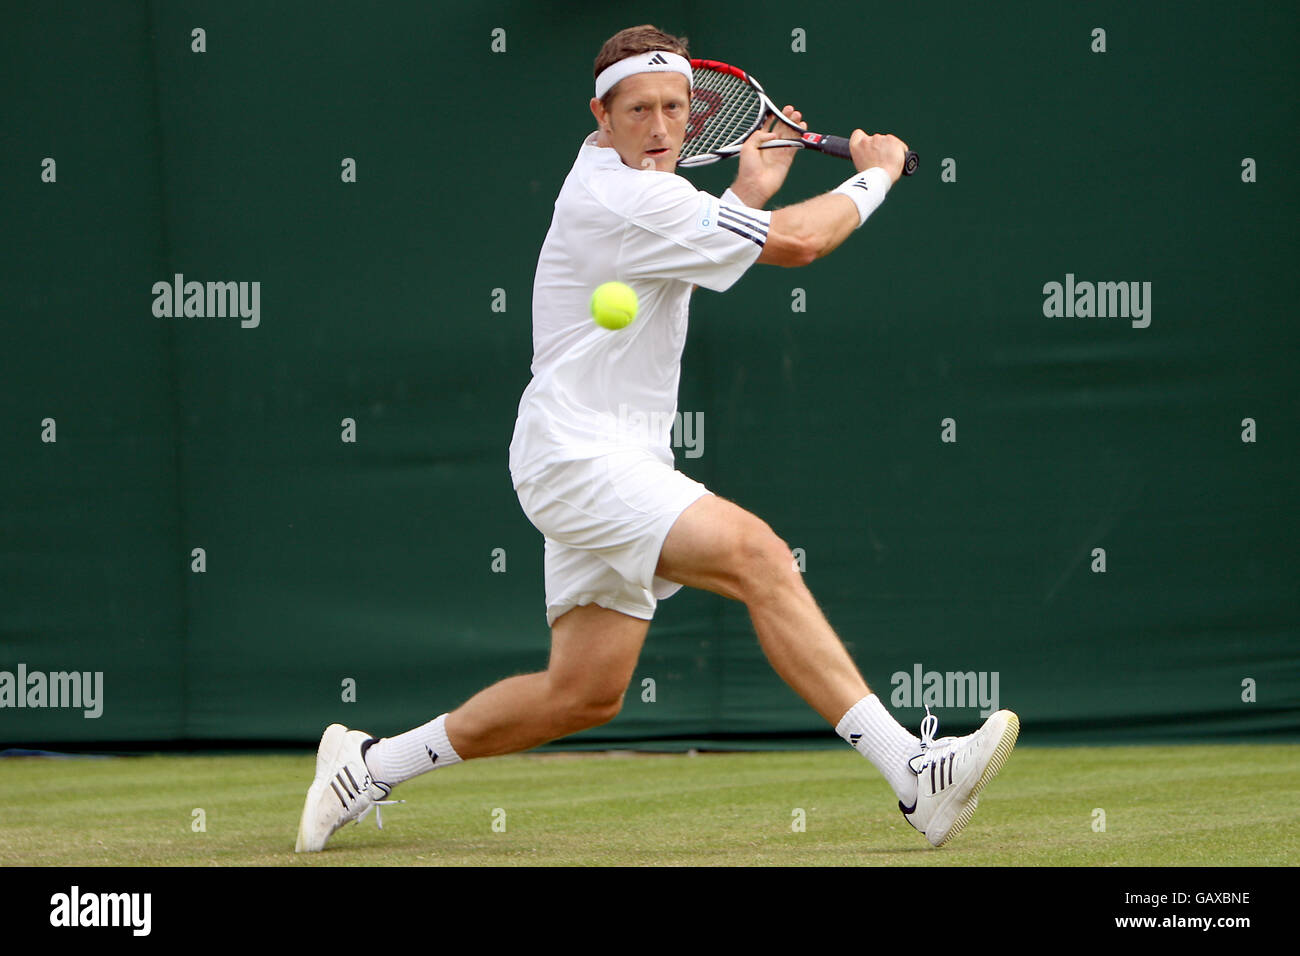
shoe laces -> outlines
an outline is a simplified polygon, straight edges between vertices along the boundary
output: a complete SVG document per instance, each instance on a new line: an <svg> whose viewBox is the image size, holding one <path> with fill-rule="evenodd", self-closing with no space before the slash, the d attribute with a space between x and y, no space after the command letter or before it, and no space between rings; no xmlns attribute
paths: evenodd
<svg viewBox="0 0 1300 956"><path fill-rule="evenodd" d="M935 755L929 752L936 746L945 744L955 739L951 737L935 738L939 723L938 718L931 713L927 704L926 714L921 723L920 753L910 758L908 763L912 771L919 774L935 759Z"/></svg>
<svg viewBox="0 0 1300 956"><path fill-rule="evenodd" d="M938 718L931 713L928 704L926 707L926 717L922 719L921 728L921 732L920 745L923 752L928 749L935 743L934 734L937 730L938 726Z"/></svg>
<svg viewBox="0 0 1300 956"><path fill-rule="evenodd" d="M407 802L403 800L376 800L372 798L370 803L357 818L355 823L360 824L373 809L375 813L378 828L382 830L382 814L379 808L384 805L393 805ZM372 779L372 785L382 789L385 797L391 795L392 788L388 785Z"/></svg>

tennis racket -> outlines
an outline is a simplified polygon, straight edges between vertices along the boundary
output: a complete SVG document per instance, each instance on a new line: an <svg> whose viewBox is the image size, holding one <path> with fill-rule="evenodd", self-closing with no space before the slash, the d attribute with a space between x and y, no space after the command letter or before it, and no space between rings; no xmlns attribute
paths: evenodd
<svg viewBox="0 0 1300 956"><path fill-rule="evenodd" d="M786 147L812 149L850 160L849 138L806 131L792 123L772 101L756 79L737 67L714 60L692 59L693 81L691 108L684 141L678 162L680 168L706 165L739 154L745 140L772 116L798 132L799 139L778 139L761 144L761 148ZM911 176L917 169L919 158L915 152L907 151L902 174Z"/></svg>

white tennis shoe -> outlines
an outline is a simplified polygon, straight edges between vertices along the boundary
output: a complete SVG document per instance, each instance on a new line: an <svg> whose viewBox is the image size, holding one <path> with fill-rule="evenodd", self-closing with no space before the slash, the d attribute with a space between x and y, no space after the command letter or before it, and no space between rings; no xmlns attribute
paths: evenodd
<svg viewBox="0 0 1300 956"><path fill-rule="evenodd" d="M334 833L347 823L361 820L373 809L382 830L379 806L403 802L388 800L392 787L374 779L364 761L362 745L374 739L365 732L349 729L340 724L331 724L325 730L318 749L315 779L308 791L300 823L295 852L320 852Z"/></svg>
<svg viewBox="0 0 1300 956"><path fill-rule="evenodd" d="M934 847L943 846L963 829L975 812L981 790L999 771L1014 747L1019 733L1019 717L1009 710L1001 710L991 715L980 729L968 736L933 739L939 723L928 709L921 728L921 752L909 761L909 768L917 774L918 794L915 803L909 808L899 801L899 807L910 824L924 835Z"/></svg>

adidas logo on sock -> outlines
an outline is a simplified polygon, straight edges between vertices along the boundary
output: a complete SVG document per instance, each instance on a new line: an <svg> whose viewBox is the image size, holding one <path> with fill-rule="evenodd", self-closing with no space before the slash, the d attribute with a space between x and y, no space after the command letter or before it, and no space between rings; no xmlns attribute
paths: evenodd
<svg viewBox="0 0 1300 956"><path fill-rule="evenodd" d="M858 743L862 737L862 733L854 733L849 735L849 741L850 745L856 749Z"/></svg>
<svg viewBox="0 0 1300 956"><path fill-rule="evenodd" d="M433 764L436 764L438 757L438 755L431 750L431 748L426 745L426 750Z"/></svg>

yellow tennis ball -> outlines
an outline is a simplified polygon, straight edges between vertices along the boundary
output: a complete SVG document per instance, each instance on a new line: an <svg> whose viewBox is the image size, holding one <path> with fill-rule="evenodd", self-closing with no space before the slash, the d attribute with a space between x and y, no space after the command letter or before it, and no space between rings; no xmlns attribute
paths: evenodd
<svg viewBox="0 0 1300 956"><path fill-rule="evenodd" d="M619 281L611 281L598 286L592 296L590 304L591 313L595 322L606 329L615 330L624 328L635 319L638 309L638 301L635 291L629 286Z"/></svg>

